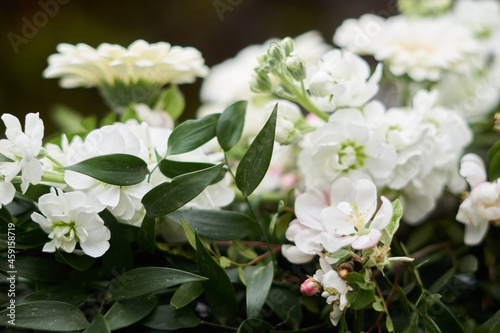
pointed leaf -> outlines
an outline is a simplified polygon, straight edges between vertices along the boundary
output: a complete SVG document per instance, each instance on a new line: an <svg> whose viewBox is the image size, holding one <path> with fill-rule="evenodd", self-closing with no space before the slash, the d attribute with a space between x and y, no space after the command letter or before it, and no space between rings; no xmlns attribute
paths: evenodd
<svg viewBox="0 0 500 333"><path fill-rule="evenodd" d="M201 146L215 137L217 124L220 114L211 114L199 120L188 120L176 127L169 137L168 142L167 155L173 155L180 154L191 151Z"/></svg>
<svg viewBox="0 0 500 333"><path fill-rule="evenodd" d="M247 101L239 101L232 104L225 109L221 115L217 124L216 133L219 144L223 149L224 151L228 151L236 145L239 141L241 137L243 131L245 120L245 116L247 104Z"/></svg>
<svg viewBox="0 0 500 333"><path fill-rule="evenodd" d="M152 217L159 217L169 214L183 206L201 193L206 187L210 185L220 172L224 164L220 164L215 166L198 171L186 174L176 177L170 182L162 183L151 190L143 197L142 202L146 209L148 215Z"/></svg>
<svg viewBox="0 0 500 333"><path fill-rule="evenodd" d="M18 276L41 282L62 282L68 280L70 270L68 266L58 263L51 257L41 257L30 255L17 255L16 258L15 266ZM3 272L11 271L6 260L0 260L0 271Z"/></svg>
<svg viewBox="0 0 500 333"><path fill-rule="evenodd" d="M209 280L204 282L204 286L206 298L211 310L212 314L223 324L236 315L237 305L235 290L228 276L225 271L210 255L197 234L196 234L198 265L198 269L200 274L209 278Z"/></svg>
<svg viewBox="0 0 500 333"><path fill-rule="evenodd" d="M122 186L134 185L142 182L149 173L148 167L145 161L136 156L125 154L112 154L108 155L97 156L80 162L64 169L81 173L87 175L105 183L113 185Z"/></svg>
<svg viewBox="0 0 500 333"><path fill-rule="evenodd" d="M86 255L78 255L78 254L62 252L58 249L56 251L56 258L58 262L64 263L80 271L84 271L90 268L94 264L95 259Z"/></svg>
<svg viewBox="0 0 500 333"><path fill-rule="evenodd" d="M247 284L246 294L247 314L247 318L257 318L267 298L272 282L274 276L273 263L269 262L266 266L260 267L252 271L249 275L245 277Z"/></svg>
<svg viewBox="0 0 500 333"><path fill-rule="evenodd" d="M89 325L83 312L71 304L55 301L38 301L15 305L15 326L9 324L10 316L9 318L10 309L8 308L0 312L0 326L14 327L17 329L27 329L47 331L65 332L86 329Z"/></svg>
<svg viewBox="0 0 500 333"><path fill-rule="evenodd" d="M278 288L271 288L266 303L273 312L283 321L289 326L295 329L299 329L302 319L302 309L300 299L297 295L290 291L286 289Z"/></svg>
<svg viewBox="0 0 500 333"><path fill-rule="evenodd" d="M174 121L183 113L185 106L185 98L180 90L177 85L171 84L161 95L155 108L155 109L159 109L164 110L169 114Z"/></svg>
<svg viewBox="0 0 500 333"><path fill-rule="evenodd" d="M111 330L114 331L132 325L145 317L153 311L157 305L158 301L157 297L153 295L146 295L138 297L115 302L107 312L104 317L105 317Z"/></svg>
<svg viewBox="0 0 500 333"><path fill-rule="evenodd" d="M104 333L111 332L109 325L104 316L100 313L98 313L94 318L92 322L86 330L81 333Z"/></svg>
<svg viewBox="0 0 500 333"><path fill-rule="evenodd" d="M268 332L273 329L272 325L262 320L254 318L252 318L245 320L239 327L236 333L264 333Z"/></svg>
<svg viewBox="0 0 500 333"><path fill-rule="evenodd" d="M141 323L145 326L157 330L168 331L172 331L184 328L190 328L198 326L201 322L199 318L196 316L192 310L186 308L180 309L176 309L170 305L159 305L155 311Z"/></svg>
<svg viewBox="0 0 500 333"><path fill-rule="evenodd" d="M154 254L156 246L155 233L155 228L156 224L155 219L147 216L143 220L138 235L137 241L140 248L152 254Z"/></svg>
<svg viewBox="0 0 500 333"><path fill-rule="evenodd" d="M498 152L494 154L491 160L491 161L488 174L488 178L491 180L495 180L499 178L500 178L500 152Z"/></svg>
<svg viewBox="0 0 500 333"><path fill-rule="evenodd" d="M478 328L477 333L495 333L500 331L500 310L494 314L491 318Z"/></svg>
<svg viewBox="0 0 500 333"><path fill-rule="evenodd" d="M87 297L83 284L79 283L75 283L75 281L70 281L60 284L49 284L43 287L35 292L24 297L19 303L33 302L38 301L58 301L67 303L71 304L75 306L79 306L84 303Z"/></svg>
<svg viewBox="0 0 500 333"><path fill-rule="evenodd" d="M237 168L235 180L238 188L245 196L249 196L257 187L264 177L269 167L272 158L274 142L277 117L277 105L276 105L270 117L262 129L256 137L244 155Z"/></svg>
<svg viewBox="0 0 500 333"><path fill-rule="evenodd" d="M426 325L427 332L434 333L441 333L441 330L433 320L427 315L426 314L422 314L422 318L424 319L425 327Z"/></svg>
<svg viewBox="0 0 500 333"><path fill-rule="evenodd" d="M375 299L375 284L372 282L366 282L363 276L359 273L355 272L348 273L346 280L348 281L348 285L353 288L353 291L347 293L346 297L350 304L350 308L356 310L360 310L371 304Z"/></svg>
<svg viewBox="0 0 500 333"><path fill-rule="evenodd" d="M187 305L197 298L202 294L204 290L202 282L188 282L181 285L175 292L171 299L170 304L177 309L179 309Z"/></svg>
<svg viewBox="0 0 500 333"><path fill-rule="evenodd" d="M400 220L403 214L403 211L402 206L399 200L396 200L392 202L393 214L392 218L388 225L387 225L385 229L382 230L382 235L381 239L384 244L390 244L394 235L398 229Z"/></svg>
<svg viewBox="0 0 500 333"><path fill-rule="evenodd" d="M196 237L194 229L191 226L185 219L181 219L181 223L185 234L188 241L191 246L196 250Z"/></svg>
<svg viewBox="0 0 500 333"><path fill-rule="evenodd" d="M159 164L159 168L162 173L167 177L172 178L188 173L197 171L211 167L216 165L212 163L184 162L165 159L162 159ZM219 174L214 180L212 184L216 183L222 180L226 173L226 169L223 168Z"/></svg>
<svg viewBox="0 0 500 333"><path fill-rule="evenodd" d="M182 283L194 281L203 281L207 278L198 275L177 269L158 267L142 267L133 269L117 277L111 281L110 286L111 300L119 300L128 299L147 294Z"/></svg>
<svg viewBox="0 0 500 333"><path fill-rule="evenodd" d="M196 229L199 235L213 240L224 241L234 240L243 238L249 235L255 231L257 226L256 222L246 214L232 211L214 210L180 210L168 215L168 218L178 223L179 223L182 218L186 220L193 229Z"/></svg>
<svg viewBox="0 0 500 333"><path fill-rule="evenodd" d="M111 237L109 241L110 247L102 257L106 271L111 271L120 269L133 267L133 256L131 247L124 231L126 226L118 222L114 216L107 209L99 213L106 226L110 231Z"/></svg>

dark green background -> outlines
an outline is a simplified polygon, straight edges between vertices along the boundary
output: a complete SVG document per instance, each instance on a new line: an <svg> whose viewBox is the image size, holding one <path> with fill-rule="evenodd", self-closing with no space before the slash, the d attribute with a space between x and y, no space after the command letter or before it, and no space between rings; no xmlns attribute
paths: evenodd
<svg viewBox="0 0 500 333"><path fill-rule="evenodd" d="M144 39L149 42L166 41L174 45L195 47L201 51L209 67L235 55L241 49L250 44L261 43L272 37L295 36L311 29L320 30L327 42L331 43L333 33L343 20L350 17L358 17L364 13L370 12L384 16L395 13L395 0L220 0L109 1L87 0L58 0L64 4L60 4L54 15L44 22L44 16L48 17L40 3L49 3L57 0L24 1L16 0L0 0L1 39L0 64L0 110L22 117L29 112L40 112L46 124L47 135L55 130L48 116L51 105L61 103L86 114L104 114L107 110L95 89L59 89L57 79L43 79L41 74L47 65L47 57L55 52L56 44L63 42L74 44L81 42L97 47L101 42L115 43L125 46L138 39ZM187 97L187 111L183 118L190 117L199 105L198 97L201 79L194 84L180 87ZM27 23L38 23L37 32L27 37L27 43L19 44L17 53L8 38L15 35L23 37ZM0 123L1 134L5 130Z"/></svg>

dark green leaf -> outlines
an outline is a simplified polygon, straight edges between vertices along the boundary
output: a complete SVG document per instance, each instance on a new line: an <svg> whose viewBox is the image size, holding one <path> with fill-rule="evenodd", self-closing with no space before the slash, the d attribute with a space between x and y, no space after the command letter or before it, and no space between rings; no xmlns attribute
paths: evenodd
<svg viewBox="0 0 500 333"><path fill-rule="evenodd" d="M271 288L266 303L277 316L289 326L295 329L299 329L302 319L302 309L300 299L297 295L290 291L285 289L279 288Z"/></svg>
<svg viewBox="0 0 500 333"><path fill-rule="evenodd" d="M154 254L156 246L155 233L155 227L156 223L154 218L146 216L143 220L139 231L137 240L139 247L148 252Z"/></svg>
<svg viewBox="0 0 500 333"><path fill-rule="evenodd" d="M82 311L70 304L56 301L39 301L29 303L19 304L15 306L15 328L48 331L66 332L86 329L89 325ZM11 309L7 308L6 310L0 312L0 326L9 326L10 317L8 315Z"/></svg>
<svg viewBox="0 0 500 333"><path fill-rule="evenodd" d="M153 295L144 295L133 299L123 300L115 302L105 315L105 317L112 331L117 330L132 325L145 317L153 311L157 305L158 299Z"/></svg>
<svg viewBox="0 0 500 333"><path fill-rule="evenodd" d="M418 313L415 311L413 312L412 312L410 317L408 326L407 326L403 332L404 333L413 333L417 332L418 327L419 317Z"/></svg>
<svg viewBox="0 0 500 333"><path fill-rule="evenodd" d="M262 129L256 137L244 155L237 168L235 180L238 188L245 196L249 196L257 187L264 177L269 167L272 158L275 134L275 130L277 118L277 105L276 105L270 117Z"/></svg>
<svg viewBox="0 0 500 333"><path fill-rule="evenodd" d="M239 327L236 333L263 333L268 332L273 329L272 325L262 320L254 318L252 318L245 320Z"/></svg>
<svg viewBox="0 0 500 333"><path fill-rule="evenodd" d="M162 183L151 190L143 197L142 201L149 216L156 217L167 215L180 208L200 194L206 187L210 185L220 172L224 164L220 164L215 166L198 171L186 174L176 177L170 182Z"/></svg>
<svg viewBox="0 0 500 333"><path fill-rule="evenodd" d="M102 217L106 226L111 231L111 237L109 241L110 247L106 253L102 256L106 270L111 271L120 269L133 267L133 256L129 241L128 240L124 231L127 226L121 224L116 219L107 209L98 214Z"/></svg>
<svg viewBox="0 0 500 333"><path fill-rule="evenodd" d="M159 109L164 110L169 114L174 121L183 113L185 106L185 100L183 95L177 85L172 84L161 94L155 109Z"/></svg>
<svg viewBox="0 0 500 333"><path fill-rule="evenodd" d="M17 255L16 258L15 266L18 276L41 282L61 282L67 280L69 275L69 269L67 266L57 263L52 257L39 257L31 255ZM0 260L0 271L6 272L11 270L8 266L8 262L5 260Z"/></svg>
<svg viewBox="0 0 500 333"><path fill-rule="evenodd" d="M97 156L67 167L65 169L81 173L87 175L105 183L113 185L122 186L134 185L142 182L149 173L149 172L146 162L140 158L136 156L125 154L111 154L107 155Z"/></svg>
<svg viewBox="0 0 500 333"><path fill-rule="evenodd" d="M500 281L494 281L492 282L480 282L479 284L482 290L486 293L492 296L498 302L500 302Z"/></svg>
<svg viewBox="0 0 500 333"><path fill-rule="evenodd" d="M215 137L217 124L220 114L210 114L199 120L188 120L176 127L171 134L168 141L167 155L173 155L185 153L193 150L201 146Z"/></svg>
<svg viewBox="0 0 500 333"><path fill-rule="evenodd" d="M500 140L493 144L493 146L489 149L487 154L488 160L492 161L492 160L496 154L496 153L500 152Z"/></svg>
<svg viewBox="0 0 500 333"><path fill-rule="evenodd" d="M488 178L491 180L495 180L499 178L500 176L500 152L497 152L493 157L491 160L490 166L488 174Z"/></svg>
<svg viewBox="0 0 500 333"><path fill-rule="evenodd" d="M62 252L57 249L56 252L56 259L60 262L68 265L80 271L84 271L90 268L94 264L95 259L86 255L78 255L78 254Z"/></svg>
<svg viewBox="0 0 500 333"><path fill-rule="evenodd" d="M207 279L202 276L176 269L160 267L143 267L133 269L117 277L111 281L109 289L111 295L110 300L119 300L128 299L147 294L182 283L194 281L202 281Z"/></svg>
<svg viewBox="0 0 500 333"><path fill-rule="evenodd" d="M200 235L214 240L225 241L240 239L246 237L256 230L257 223L247 215L238 212L218 210L180 210L168 215L168 218L180 224L180 219L183 218L187 221L192 228L197 230Z"/></svg>
<svg viewBox="0 0 500 333"><path fill-rule="evenodd" d="M359 273L355 272L351 272L347 277L348 285L352 287L354 291L350 291L346 296L350 304L350 308L354 310L359 310L363 309L370 304L375 300L375 284L372 282L366 282L363 276Z"/></svg>
<svg viewBox="0 0 500 333"><path fill-rule="evenodd" d="M424 320L425 325L428 332L433 333L441 333L441 330L437 325L430 317L425 314L422 314L422 317Z"/></svg>
<svg viewBox="0 0 500 333"><path fill-rule="evenodd" d="M437 300L433 305L428 311L428 315L433 318L434 322L440 327L447 328L446 332L455 332L459 333L464 331L460 323L458 322L457 315L452 312L441 300Z"/></svg>
<svg viewBox="0 0 500 333"><path fill-rule="evenodd" d="M85 290L82 285L74 281L71 281L60 284L48 285L40 289L33 293L26 296L22 301L23 303L27 302L42 301L58 301L65 302L71 304L75 306L79 306L84 303L86 299L86 295Z"/></svg>
<svg viewBox="0 0 500 333"><path fill-rule="evenodd" d="M496 333L500 332L500 310L494 314L491 318L478 328L477 333Z"/></svg>
<svg viewBox="0 0 500 333"><path fill-rule="evenodd" d="M188 173L202 170L216 165L212 163L185 162L164 159L160 161L159 166L160 171L167 177L172 178ZM226 169L223 168L219 174L214 180L212 184L216 183L222 180L226 173Z"/></svg>
<svg viewBox="0 0 500 333"><path fill-rule="evenodd" d="M198 326L201 322L193 312L193 311L186 308L176 309L170 305L159 305L153 313L144 320L142 324L147 327L158 330L168 330L168 331L181 329L184 328L190 328Z"/></svg>
<svg viewBox="0 0 500 333"><path fill-rule="evenodd" d="M104 316L100 313L98 313L94 318L92 322L89 326L83 333L104 333L111 332L109 325Z"/></svg>
<svg viewBox="0 0 500 333"><path fill-rule="evenodd" d="M189 282L181 285L175 292L171 299L170 304L177 309L179 309L187 305L191 302L197 298L202 294L204 290L202 282Z"/></svg>
<svg viewBox="0 0 500 333"><path fill-rule="evenodd" d="M205 295L213 315L223 324L236 315L237 305L235 290L228 276L224 270L210 255L197 234L196 233L196 238L198 262L198 269L201 275L208 277L210 279L204 282Z"/></svg>
<svg viewBox="0 0 500 333"><path fill-rule="evenodd" d="M437 293L441 291L450 281L453 277L455 273L455 269L452 266L452 268L445 273L445 274L440 277L433 283L429 289L429 292L433 293Z"/></svg>
<svg viewBox="0 0 500 333"><path fill-rule="evenodd" d="M221 115L217 124L216 133L219 144L223 149L224 151L228 151L236 145L240 139L243 131L245 120L245 116L247 104L247 101L239 101L232 104L225 109Z"/></svg>
<svg viewBox="0 0 500 333"><path fill-rule="evenodd" d="M190 245L196 250L196 237L195 232L194 230L186 220L181 218L181 222L184 233Z"/></svg>
<svg viewBox="0 0 500 333"><path fill-rule="evenodd" d="M265 266L258 267L245 277L247 284L246 294L247 306L247 318L254 318L258 316L267 298L272 282L274 275L273 264L274 263L270 262Z"/></svg>

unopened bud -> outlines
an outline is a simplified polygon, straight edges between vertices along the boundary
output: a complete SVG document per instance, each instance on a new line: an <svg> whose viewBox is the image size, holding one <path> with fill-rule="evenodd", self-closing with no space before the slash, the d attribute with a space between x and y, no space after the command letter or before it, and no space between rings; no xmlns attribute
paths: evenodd
<svg viewBox="0 0 500 333"><path fill-rule="evenodd" d="M286 65L287 69L292 76L296 81L303 81L306 77L306 69L305 64L301 56L295 53L292 53L287 59L286 61Z"/></svg>
<svg viewBox="0 0 500 333"><path fill-rule="evenodd" d="M285 54L283 48L278 44L271 44L267 51L268 55L277 62L281 62L285 57ZM270 60L269 58L268 61Z"/></svg>
<svg viewBox="0 0 500 333"><path fill-rule="evenodd" d="M280 41L280 45L282 46L285 56L289 57L288 56L294 51L294 43L292 38L288 37L287 37Z"/></svg>
<svg viewBox="0 0 500 333"><path fill-rule="evenodd" d="M300 290L302 294L307 296L311 296L317 293L320 287L320 285L317 281L312 278L309 278L302 283L300 287Z"/></svg>
<svg viewBox="0 0 500 333"><path fill-rule="evenodd" d="M353 267L352 264L348 263L343 263L338 266L337 271L338 275L343 279L346 279L350 272L351 273L353 271Z"/></svg>
<svg viewBox="0 0 500 333"><path fill-rule="evenodd" d="M259 71L255 71L258 73L254 76L251 86L251 90L258 93L269 93L273 92L273 85L268 75L265 73Z"/></svg>

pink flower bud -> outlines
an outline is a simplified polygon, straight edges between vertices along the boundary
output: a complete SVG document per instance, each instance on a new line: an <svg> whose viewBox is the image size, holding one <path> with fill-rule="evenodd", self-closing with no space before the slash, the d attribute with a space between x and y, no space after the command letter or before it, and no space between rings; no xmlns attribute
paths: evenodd
<svg viewBox="0 0 500 333"><path fill-rule="evenodd" d="M321 285L312 278L310 278L306 280L301 284L300 289L301 293L307 296L311 296L315 294L319 289Z"/></svg>

